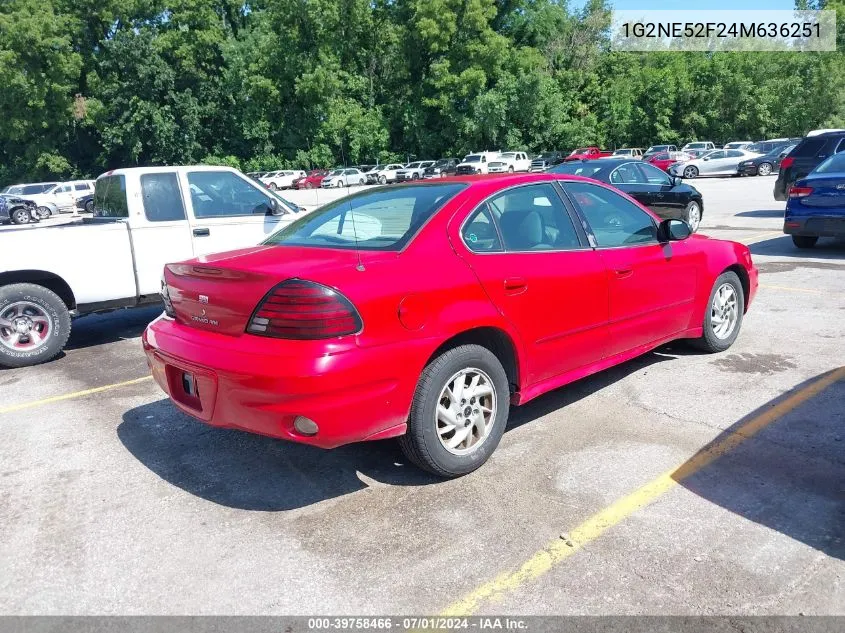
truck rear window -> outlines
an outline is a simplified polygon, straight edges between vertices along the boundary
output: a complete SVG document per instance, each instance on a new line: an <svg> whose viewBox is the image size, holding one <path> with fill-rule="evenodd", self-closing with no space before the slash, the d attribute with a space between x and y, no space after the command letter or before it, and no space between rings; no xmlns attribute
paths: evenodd
<svg viewBox="0 0 845 633"><path fill-rule="evenodd" d="M128 206L126 192L125 177L122 175L114 175L101 177L96 181L94 197L94 213L95 217L128 218Z"/></svg>

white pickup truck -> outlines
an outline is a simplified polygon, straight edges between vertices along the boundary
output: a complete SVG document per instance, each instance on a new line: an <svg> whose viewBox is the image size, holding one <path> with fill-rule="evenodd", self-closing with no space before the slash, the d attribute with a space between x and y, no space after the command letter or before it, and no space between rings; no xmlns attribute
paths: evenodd
<svg viewBox="0 0 845 633"><path fill-rule="evenodd" d="M259 183L231 168L205 166L120 169L102 174L95 183L95 217L53 226L0 229L0 366L23 367L48 361L60 354L69 337L72 316L160 301L161 275L165 264L207 254L255 245L272 233L305 214L304 210L262 187Z"/></svg>

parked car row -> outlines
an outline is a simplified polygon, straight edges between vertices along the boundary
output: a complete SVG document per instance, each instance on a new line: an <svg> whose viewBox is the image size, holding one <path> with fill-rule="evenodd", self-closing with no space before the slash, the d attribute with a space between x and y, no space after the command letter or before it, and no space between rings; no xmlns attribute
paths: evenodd
<svg viewBox="0 0 845 633"><path fill-rule="evenodd" d="M34 203L34 210L30 213L27 222L32 222L62 213L75 212L78 200L93 193L94 189L94 180L75 180L63 182L49 182L11 185L4 188L0 193L6 195L29 201ZM21 224L25 214L19 212L16 222ZM33 205L27 205L28 209Z"/></svg>

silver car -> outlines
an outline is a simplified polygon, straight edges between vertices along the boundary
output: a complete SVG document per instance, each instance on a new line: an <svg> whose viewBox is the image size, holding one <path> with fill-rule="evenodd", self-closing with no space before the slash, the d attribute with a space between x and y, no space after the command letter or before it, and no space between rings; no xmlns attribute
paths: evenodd
<svg viewBox="0 0 845 633"><path fill-rule="evenodd" d="M673 175L689 179L701 176L736 175L739 163L759 155L743 150L727 150L721 149L711 151L697 158L672 165L669 171Z"/></svg>

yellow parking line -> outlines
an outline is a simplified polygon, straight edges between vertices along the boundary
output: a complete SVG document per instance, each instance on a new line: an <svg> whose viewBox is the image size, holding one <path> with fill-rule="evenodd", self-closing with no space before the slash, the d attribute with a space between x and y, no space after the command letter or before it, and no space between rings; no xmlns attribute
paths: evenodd
<svg viewBox="0 0 845 633"><path fill-rule="evenodd" d="M34 401L9 406L0 408L0 414L13 412L66 400L82 397L144 382L152 379L152 376L145 376L140 378L94 388L65 394Z"/></svg>
<svg viewBox="0 0 845 633"><path fill-rule="evenodd" d="M794 409L832 384L845 378L845 366L828 373L764 412L756 416L722 439L714 443L680 466L664 473L629 495L618 500L608 507L588 519L569 533L567 540L556 539L532 556L516 571L504 573L473 591L446 609L444 616L471 615L477 611L483 601L494 600L545 574L557 564L570 557L585 545L600 537L604 532L654 501L686 479L745 441L770 424Z"/></svg>
<svg viewBox="0 0 845 633"><path fill-rule="evenodd" d="M758 240L759 239L771 237L781 233L778 231L767 231L769 232L759 234L739 241L742 243L748 245Z"/></svg>
<svg viewBox="0 0 845 633"><path fill-rule="evenodd" d="M807 293L823 295L836 294L840 294L833 291L825 291L807 288L802 288L785 286L766 284L759 284L759 287L769 289L782 290L786 291Z"/></svg>

